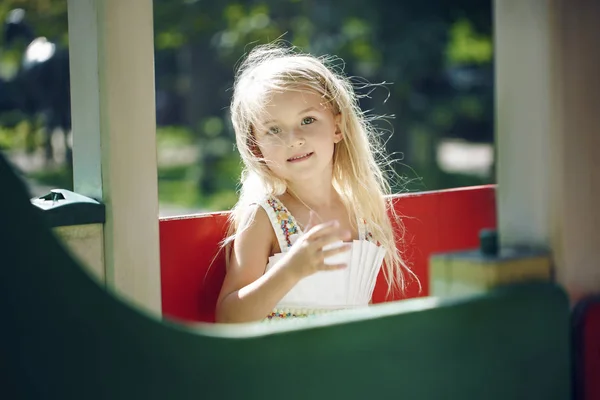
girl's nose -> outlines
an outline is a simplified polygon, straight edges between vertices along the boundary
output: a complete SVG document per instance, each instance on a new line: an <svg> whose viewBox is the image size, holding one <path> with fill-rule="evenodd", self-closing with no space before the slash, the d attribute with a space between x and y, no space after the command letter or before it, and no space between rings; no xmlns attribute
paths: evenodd
<svg viewBox="0 0 600 400"><path fill-rule="evenodd" d="M297 147L301 146L305 144L305 140L302 135L295 131L291 131L288 136L288 146L291 147Z"/></svg>

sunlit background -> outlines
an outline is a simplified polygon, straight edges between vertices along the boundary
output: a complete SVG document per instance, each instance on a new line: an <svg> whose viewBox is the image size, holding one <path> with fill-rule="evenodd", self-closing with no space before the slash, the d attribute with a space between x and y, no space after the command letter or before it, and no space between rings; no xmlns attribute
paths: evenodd
<svg viewBox="0 0 600 400"><path fill-rule="evenodd" d="M401 0L287 0L154 0L155 58L159 196L161 215L229 209L235 202L240 165L235 148L228 110L235 65L252 46L281 38L315 55L334 54L344 59L346 74L382 84L359 92L365 96L360 104L372 114L386 116L378 123L398 176L393 183L396 192L433 190L494 182L492 32L491 1ZM67 17L67 0L3 0L0 4L0 16L4 31L0 39L0 149L27 178L33 196L45 194L51 188L73 189L70 156L70 126Z"/></svg>

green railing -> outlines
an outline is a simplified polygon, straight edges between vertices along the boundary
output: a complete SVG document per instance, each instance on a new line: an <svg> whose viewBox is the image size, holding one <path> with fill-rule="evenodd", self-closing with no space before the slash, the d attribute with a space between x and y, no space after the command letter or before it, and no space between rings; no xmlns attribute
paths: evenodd
<svg viewBox="0 0 600 400"><path fill-rule="evenodd" d="M562 290L551 284L529 284L499 289L487 295L442 302L429 298L398 302L301 321L234 326L212 325L184 326L162 321L145 314L107 293L76 264L55 239L31 204L23 186L0 156L0 182L5 194L0 196L1 218L0 308L2 319L0 330L0 398L14 399L222 399L367 399L372 397L411 399L568 399L570 394L569 335L569 304Z"/></svg>

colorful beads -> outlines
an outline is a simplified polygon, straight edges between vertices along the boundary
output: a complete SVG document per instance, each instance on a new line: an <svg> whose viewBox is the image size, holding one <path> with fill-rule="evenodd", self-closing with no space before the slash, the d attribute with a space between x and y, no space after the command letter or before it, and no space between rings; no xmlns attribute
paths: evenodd
<svg viewBox="0 0 600 400"><path fill-rule="evenodd" d="M307 314L298 314L290 312L274 311L267 316L268 317L266 318L270 320L275 318L276 319L295 318L306 317L309 315Z"/></svg>
<svg viewBox="0 0 600 400"><path fill-rule="evenodd" d="M335 310L323 309L295 308L276 308L268 315L264 321L266 322L279 320L301 318L313 317L322 314L329 313Z"/></svg>
<svg viewBox="0 0 600 400"><path fill-rule="evenodd" d="M301 233L297 222L289 211L279 200L274 197L270 196L266 201L269 206L273 211L274 216L276 220L275 224L280 227L284 238L288 248L292 246L290 236ZM359 227L360 235L360 239L364 239L371 242L374 242L379 245L374 239L372 232L368 230L368 224L365 218L358 218L361 225Z"/></svg>
<svg viewBox="0 0 600 400"><path fill-rule="evenodd" d="M288 246L289 247L293 246L292 245L290 238L291 235L299 233L298 226L295 220L289 212L281 202L272 197L266 200L269 205L273 210L277 219L277 223L281 228L284 234L285 239Z"/></svg>

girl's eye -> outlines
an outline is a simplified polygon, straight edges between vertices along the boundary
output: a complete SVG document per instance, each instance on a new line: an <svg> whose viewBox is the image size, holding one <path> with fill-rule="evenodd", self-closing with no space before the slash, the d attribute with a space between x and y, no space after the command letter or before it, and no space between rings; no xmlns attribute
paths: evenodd
<svg viewBox="0 0 600 400"><path fill-rule="evenodd" d="M280 128L278 127L271 127L270 129L269 127L268 133L271 134L277 134L281 132Z"/></svg>
<svg viewBox="0 0 600 400"><path fill-rule="evenodd" d="M304 117L302 121L302 125L306 125L311 124L315 121L315 118L311 117Z"/></svg>

